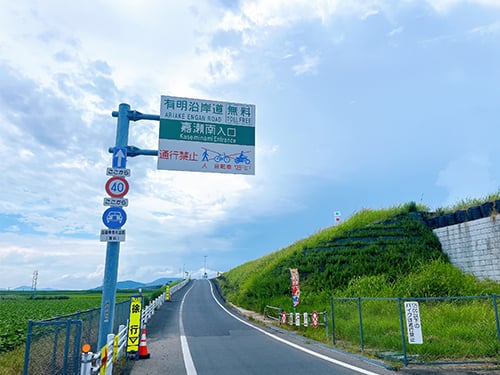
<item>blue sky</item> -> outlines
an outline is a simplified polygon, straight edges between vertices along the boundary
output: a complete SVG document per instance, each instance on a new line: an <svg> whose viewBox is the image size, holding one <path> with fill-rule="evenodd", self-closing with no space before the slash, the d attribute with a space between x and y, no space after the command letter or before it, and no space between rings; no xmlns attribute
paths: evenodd
<svg viewBox="0 0 500 375"><path fill-rule="evenodd" d="M0 17L0 289L31 284L33 272L38 271L38 288L86 289L102 284L106 244L99 241L105 184L112 156L106 150L115 143L116 119L110 116L122 102L143 113L159 114L161 95L256 104L256 174L251 176L156 170L156 156L129 158L127 165L131 170L126 242L121 244L119 278L148 282L157 278L181 276L184 269L198 278L203 271L205 258L210 276L284 247L334 224L334 211L341 211L343 220L365 208L385 208L413 201L427 205L431 210L469 198L477 198L499 191L500 87L500 0L361 1L319 0L228 1L224 0L67 2L60 0L4 2ZM141 121L130 124L129 144L146 149L158 149L158 122Z"/></svg>

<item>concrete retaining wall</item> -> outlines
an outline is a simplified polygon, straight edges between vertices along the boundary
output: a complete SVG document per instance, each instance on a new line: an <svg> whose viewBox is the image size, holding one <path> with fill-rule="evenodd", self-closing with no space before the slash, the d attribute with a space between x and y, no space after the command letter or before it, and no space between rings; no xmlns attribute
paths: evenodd
<svg viewBox="0 0 500 375"><path fill-rule="evenodd" d="M459 224L451 225L432 230L438 237L442 245L442 249L448 256L452 264L467 273L470 273L481 279L491 279L496 281L500 281L500 214L492 214L491 216L471 221L467 221Z"/></svg>

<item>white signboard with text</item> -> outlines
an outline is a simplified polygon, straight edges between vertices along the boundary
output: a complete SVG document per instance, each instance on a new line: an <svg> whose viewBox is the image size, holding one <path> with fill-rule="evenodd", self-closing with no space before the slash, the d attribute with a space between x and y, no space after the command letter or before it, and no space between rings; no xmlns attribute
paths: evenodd
<svg viewBox="0 0 500 375"><path fill-rule="evenodd" d="M167 170L210 172L255 175L255 105L238 103L220 102L208 100L183 98L162 95L161 100L158 163L158 169Z"/></svg>
<svg viewBox="0 0 500 375"><path fill-rule="evenodd" d="M423 344L422 328L421 323L420 315L419 306L418 302L410 301L404 303L407 328L408 340L409 344Z"/></svg>

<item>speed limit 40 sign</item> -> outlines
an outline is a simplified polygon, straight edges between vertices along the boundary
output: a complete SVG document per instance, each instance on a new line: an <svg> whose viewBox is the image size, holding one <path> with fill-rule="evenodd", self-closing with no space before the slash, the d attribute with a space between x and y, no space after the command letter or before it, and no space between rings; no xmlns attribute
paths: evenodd
<svg viewBox="0 0 500 375"><path fill-rule="evenodd" d="M128 192L129 188L129 185L127 181L124 177L118 176L114 176L107 181L105 187L106 193L113 198L121 198L125 196Z"/></svg>

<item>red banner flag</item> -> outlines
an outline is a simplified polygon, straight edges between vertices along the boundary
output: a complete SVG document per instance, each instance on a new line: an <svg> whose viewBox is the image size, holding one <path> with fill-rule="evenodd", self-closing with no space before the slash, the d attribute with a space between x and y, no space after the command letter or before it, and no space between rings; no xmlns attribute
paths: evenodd
<svg viewBox="0 0 500 375"><path fill-rule="evenodd" d="M291 280L292 292L292 296L293 306L295 307L299 305L300 301L300 293L299 274L298 269L290 269Z"/></svg>

